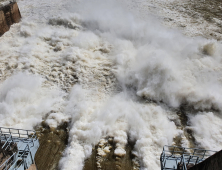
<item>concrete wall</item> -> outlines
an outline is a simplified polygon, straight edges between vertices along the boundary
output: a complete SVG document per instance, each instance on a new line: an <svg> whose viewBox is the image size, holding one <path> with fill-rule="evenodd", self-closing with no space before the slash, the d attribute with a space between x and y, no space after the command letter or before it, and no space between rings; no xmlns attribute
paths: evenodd
<svg viewBox="0 0 222 170"><path fill-rule="evenodd" d="M222 150L218 152L207 159L199 164L196 165L189 169L190 170L222 170Z"/></svg>
<svg viewBox="0 0 222 170"><path fill-rule="evenodd" d="M11 25L14 23L18 23L20 21L21 17L21 16L18 6L16 2L12 2L14 3L11 3L1 8L0 9L0 36L4 34L5 32L9 30Z"/></svg>
<svg viewBox="0 0 222 170"><path fill-rule="evenodd" d="M9 30L9 27L6 22L5 16L3 11L0 11L0 36L5 33L5 32Z"/></svg>
<svg viewBox="0 0 222 170"><path fill-rule="evenodd" d="M26 170L37 170L36 167L36 166L37 165L33 164L29 167L30 168Z"/></svg>

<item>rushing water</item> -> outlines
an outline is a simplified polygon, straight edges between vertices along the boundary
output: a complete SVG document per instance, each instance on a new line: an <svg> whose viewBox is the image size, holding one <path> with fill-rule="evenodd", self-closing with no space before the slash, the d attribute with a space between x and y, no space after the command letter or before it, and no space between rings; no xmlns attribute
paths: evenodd
<svg viewBox="0 0 222 170"><path fill-rule="evenodd" d="M200 147L215 150L220 150L222 146L221 114L222 108L222 46L220 40L221 34L217 32L212 39L203 38L210 36L194 37L206 33L202 30L197 29L199 25L192 25L191 19L186 14L193 9L184 11L186 4L178 2L176 10L172 6L178 1L144 1L88 0L56 0L52 1L42 0L19 0L18 4L23 18L21 22L12 26L9 32L5 33L0 39L0 75L1 79L0 94L0 126L33 129L43 121L53 129L65 122L69 122L69 137L68 144L59 163L60 169L67 170L79 170L83 168L84 160L91 155L93 147L99 143L98 154L101 158L109 153L111 148L107 143L109 139L106 137L111 137L115 144L114 155L121 157L126 154L125 147L129 141L135 143L132 153L137 159L140 165L140 169L149 170L159 170L159 156L164 145L178 145L186 147ZM204 23L209 25L206 32L214 30L214 24L222 22L216 18L214 22ZM168 28L182 23L187 25L183 34L178 28ZM171 24L173 19L175 24ZM177 16L178 12L181 16Z"/></svg>

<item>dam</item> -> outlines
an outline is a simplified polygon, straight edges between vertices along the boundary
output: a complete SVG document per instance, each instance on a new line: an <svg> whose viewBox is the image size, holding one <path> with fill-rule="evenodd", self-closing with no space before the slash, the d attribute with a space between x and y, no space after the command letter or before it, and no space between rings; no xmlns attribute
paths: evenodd
<svg viewBox="0 0 222 170"><path fill-rule="evenodd" d="M140 169L157 170L161 169L160 156L164 145L171 145L188 148L199 148L218 151L222 149L222 82L222 76L221 9L220 0L181 1L176 0L57 0L24 0L16 0L22 17L21 22L13 24L13 13L15 2L4 4L7 8L2 9L1 22L5 31L0 38L0 126L25 129L35 129L39 138L40 147L35 155L35 162L39 170L91 170L118 169L123 170ZM18 150L18 144L6 148L7 160ZM203 161L196 165L202 165Z"/></svg>

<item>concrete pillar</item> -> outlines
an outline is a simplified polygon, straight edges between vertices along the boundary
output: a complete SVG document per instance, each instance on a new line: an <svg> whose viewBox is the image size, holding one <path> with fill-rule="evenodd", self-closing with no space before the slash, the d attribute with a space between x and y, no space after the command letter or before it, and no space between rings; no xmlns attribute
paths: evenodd
<svg viewBox="0 0 222 170"><path fill-rule="evenodd" d="M0 10L0 36L4 34L5 32L9 30L9 25L8 27L5 17L3 9L1 12Z"/></svg>
<svg viewBox="0 0 222 170"><path fill-rule="evenodd" d="M14 3L11 3L5 6L0 9L0 36L4 34L5 32L9 30L10 26L14 23L18 23L20 21L21 17L21 16L18 6L16 2L12 2Z"/></svg>

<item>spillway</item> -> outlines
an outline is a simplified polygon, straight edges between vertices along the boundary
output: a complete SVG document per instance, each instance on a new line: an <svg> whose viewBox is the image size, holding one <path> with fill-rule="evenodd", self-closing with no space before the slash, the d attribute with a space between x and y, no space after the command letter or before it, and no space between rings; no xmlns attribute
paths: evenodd
<svg viewBox="0 0 222 170"><path fill-rule="evenodd" d="M28 129L36 130L40 145L35 157L40 170L53 170L57 168L64 170L81 170L90 167L101 170L105 168L155 170L161 168L159 157L165 144L187 148L200 148L206 150L221 150L222 144L221 118L222 102L222 65L221 20L220 13L221 7L217 0L184 1L170 0L69 0L18 0L17 4L22 17L20 22L12 24L9 30L0 37L0 125L7 128ZM10 2L3 0L0 4L4 6Z"/></svg>

